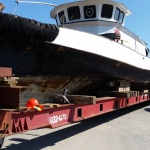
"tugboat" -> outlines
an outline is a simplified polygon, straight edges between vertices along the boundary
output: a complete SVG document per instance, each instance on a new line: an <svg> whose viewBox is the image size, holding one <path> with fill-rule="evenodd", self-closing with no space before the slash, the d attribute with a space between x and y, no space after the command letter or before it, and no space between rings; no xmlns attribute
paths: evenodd
<svg viewBox="0 0 150 150"><path fill-rule="evenodd" d="M100 87L109 81L114 81L123 80L128 82L131 84L136 84L139 86L149 86L150 78L150 59L148 56L148 49L145 42L136 35L124 27L125 22L125 18L131 14L130 10L121 3L115 2L111 0L82 0L63 4L55 7L50 13L51 18L56 19L57 26L45 24L32 20L13 15L1 13L0 16L0 48L1 52L0 59L0 67L11 67L15 76L19 77L19 85L28 86L28 88L21 94L21 104L25 104L27 99L31 97L38 97L40 103L50 101L53 94L60 93L65 89L68 89L70 94L90 93L93 94Z"/></svg>

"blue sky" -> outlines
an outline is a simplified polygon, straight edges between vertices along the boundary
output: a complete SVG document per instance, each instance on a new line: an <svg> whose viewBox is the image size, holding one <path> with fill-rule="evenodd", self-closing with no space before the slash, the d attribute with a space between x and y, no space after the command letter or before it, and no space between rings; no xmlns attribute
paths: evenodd
<svg viewBox="0 0 150 150"><path fill-rule="evenodd" d="M126 7L130 9L130 10L133 14L131 16L127 17L125 24L125 27L136 34L147 43L148 43L148 47L150 48L150 16L149 18L150 10L150 0L114 0L123 3ZM17 7L15 13L17 15L22 16L28 18L34 19L45 23L55 23L55 21L54 20L50 18L50 11L53 7L48 6L44 5L32 4L25 4L19 3L18 6L15 2L15 0L0 0L5 6L6 7L4 11L4 12L9 13L13 13L15 9L16 5ZM75 0L33 0L31 1L47 2L59 5L65 2L71 2ZM29 1L31 0L26 0Z"/></svg>

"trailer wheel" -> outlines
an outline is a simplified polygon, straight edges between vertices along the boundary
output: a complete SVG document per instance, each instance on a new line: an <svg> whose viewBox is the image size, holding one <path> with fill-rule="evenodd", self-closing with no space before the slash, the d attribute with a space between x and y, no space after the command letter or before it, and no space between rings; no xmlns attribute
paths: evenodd
<svg viewBox="0 0 150 150"><path fill-rule="evenodd" d="M35 39L37 40L48 41L52 42L57 36L59 32L59 28L55 25L43 23L36 21L32 19L24 18L19 16L11 15L13 14L0 13L0 33L4 34L5 35L7 34L18 35L29 38Z"/></svg>
<svg viewBox="0 0 150 150"><path fill-rule="evenodd" d="M0 140L0 150L2 148L4 141L5 137L1 137Z"/></svg>

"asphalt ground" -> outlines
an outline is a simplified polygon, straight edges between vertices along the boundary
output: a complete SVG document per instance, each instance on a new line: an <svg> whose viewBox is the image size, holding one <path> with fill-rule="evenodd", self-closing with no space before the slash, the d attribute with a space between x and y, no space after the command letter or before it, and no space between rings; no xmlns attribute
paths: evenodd
<svg viewBox="0 0 150 150"><path fill-rule="evenodd" d="M38 129L19 134L14 135L6 137L4 144L2 148L4 150L150 150L150 102L146 102L139 105L134 106L120 110L115 111L110 113L99 116L79 122L53 129L45 128Z"/></svg>

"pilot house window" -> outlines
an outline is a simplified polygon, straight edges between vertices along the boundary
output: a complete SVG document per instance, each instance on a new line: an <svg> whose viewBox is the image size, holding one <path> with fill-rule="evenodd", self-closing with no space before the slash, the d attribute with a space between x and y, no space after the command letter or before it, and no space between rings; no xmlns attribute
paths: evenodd
<svg viewBox="0 0 150 150"><path fill-rule="evenodd" d="M124 19L124 12L123 12L118 8L116 8L114 19L119 23L122 24Z"/></svg>
<svg viewBox="0 0 150 150"><path fill-rule="evenodd" d="M113 6L112 5L104 4L103 4L102 8L101 17L104 18L108 18L108 19L112 18L113 8Z"/></svg>
<svg viewBox="0 0 150 150"><path fill-rule="evenodd" d="M121 23L123 22L124 16L124 12L121 11L120 14L118 22Z"/></svg>
<svg viewBox="0 0 150 150"><path fill-rule="evenodd" d="M64 11L62 11L58 13L60 24L64 24L66 22L66 18L64 14Z"/></svg>
<svg viewBox="0 0 150 150"><path fill-rule="evenodd" d="M118 21L120 10L121 9L117 8L116 9L114 17L115 20Z"/></svg>
<svg viewBox="0 0 150 150"><path fill-rule="evenodd" d="M80 19L81 15L80 17L80 11L79 6L76 6L68 8L68 17L70 21Z"/></svg>
<svg viewBox="0 0 150 150"><path fill-rule="evenodd" d="M92 18L96 18L96 6L94 5L90 5L88 6L84 6L84 18L87 19Z"/></svg>

